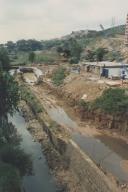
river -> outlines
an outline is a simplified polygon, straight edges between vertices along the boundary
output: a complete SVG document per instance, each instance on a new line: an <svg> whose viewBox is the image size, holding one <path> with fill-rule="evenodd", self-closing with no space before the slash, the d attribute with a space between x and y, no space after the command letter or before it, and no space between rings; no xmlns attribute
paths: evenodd
<svg viewBox="0 0 128 192"><path fill-rule="evenodd" d="M25 192L55 192L56 190L55 184L53 179L51 175L50 174L49 170L45 157L42 152L41 146L38 142L34 142L32 137L30 133L27 131L26 127L26 123L23 117L18 113L17 113L11 118L10 119L13 124L14 124L22 138L21 146L26 153L31 155L31 156L33 163L33 170L34 174L31 176L25 176L23 179L23 187L25 190Z"/></svg>

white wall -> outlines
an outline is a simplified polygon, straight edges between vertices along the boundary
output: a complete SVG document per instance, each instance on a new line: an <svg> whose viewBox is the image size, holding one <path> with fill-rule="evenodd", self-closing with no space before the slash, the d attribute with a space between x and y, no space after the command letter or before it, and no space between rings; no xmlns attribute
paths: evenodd
<svg viewBox="0 0 128 192"><path fill-rule="evenodd" d="M115 76L120 77L121 75L121 69L119 68L108 68L108 77L111 78Z"/></svg>
<svg viewBox="0 0 128 192"><path fill-rule="evenodd" d="M122 73L122 69L120 68L108 68L109 73L108 71L108 77L111 78L115 76L120 77L121 77ZM124 77L128 79L128 73L126 70L125 72L125 74L126 76Z"/></svg>

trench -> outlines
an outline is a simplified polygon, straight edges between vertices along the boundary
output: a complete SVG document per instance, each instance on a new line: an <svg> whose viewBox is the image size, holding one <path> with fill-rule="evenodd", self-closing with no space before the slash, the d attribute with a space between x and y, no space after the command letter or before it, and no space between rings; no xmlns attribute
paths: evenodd
<svg viewBox="0 0 128 192"><path fill-rule="evenodd" d="M41 145L37 142L33 141L33 138L26 128L26 123L24 119L20 113L16 113L13 117L10 117L10 120L15 126L17 128L18 134L20 134L22 138L21 147L26 153L31 155L32 160L33 164L33 174L30 176L25 176L23 179L23 188L25 192L55 192L56 190L55 183L51 175L48 167L47 162L41 148Z"/></svg>

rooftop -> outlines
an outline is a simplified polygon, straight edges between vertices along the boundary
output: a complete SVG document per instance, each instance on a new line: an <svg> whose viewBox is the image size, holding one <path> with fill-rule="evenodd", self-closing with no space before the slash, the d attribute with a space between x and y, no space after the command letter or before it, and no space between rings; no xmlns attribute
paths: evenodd
<svg viewBox="0 0 128 192"><path fill-rule="evenodd" d="M93 66L105 67L103 66L108 67L118 67L127 66L128 68L128 64L113 62L106 61L98 62L85 62L87 61L81 63L84 65L88 65Z"/></svg>

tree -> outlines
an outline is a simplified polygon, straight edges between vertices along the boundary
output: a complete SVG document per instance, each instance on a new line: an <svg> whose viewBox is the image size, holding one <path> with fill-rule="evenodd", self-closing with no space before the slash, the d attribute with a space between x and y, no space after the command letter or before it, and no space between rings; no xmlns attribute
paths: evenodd
<svg viewBox="0 0 128 192"><path fill-rule="evenodd" d="M108 51L104 48L100 47L101 48L97 48L95 51L95 57L97 61L103 61L104 56L107 52Z"/></svg>
<svg viewBox="0 0 128 192"><path fill-rule="evenodd" d="M14 167L8 164L0 162L0 192L20 192L21 190L20 191L21 182L20 175L17 169Z"/></svg>
<svg viewBox="0 0 128 192"><path fill-rule="evenodd" d="M90 50L87 50L86 52L85 59L91 61L89 62L93 62L94 61L94 57L95 55L94 51Z"/></svg>
<svg viewBox="0 0 128 192"><path fill-rule="evenodd" d="M8 74L10 73L0 71L0 120L2 117L6 117L8 113L9 114L12 115L17 108L17 107L19 100L19 92L18 85L16 81L15 82L13 77Z"/></svg>
<svg viewBox="0 0 128 192"><path fill-rule="evenodd" d="M14 78L10 75L8 71L9 69L9 59L7 53L4 49L0 49L0 65L1 63L0 70L0 191L3 192L20 192L20 185L21 177L25 175L31 167L31 164L30 157L26 154L20 149L20 139L15 128L12 123L11 124L8 120L8 114L13 115L17 108L20 97L19 94L19 90L17 82L15 82Z"/></svg>
<svg viewBox="0 0 128 192"><path fill-rule="evenodd" d="M74 39L71 39L70 42L70 46L71 58L70 63L74 63L76 64L80 61L81 51L82 53L82 48L78 42Z"/></svg>
<svg viewBox="0 0 128 192"><path fill-rule="evenodd" d="M105 112L109 113L110 114L115 115L120 114L118 115L126 114L128 111L128 96L126 95L125 90L119 88L111 89L112 88L105 90L102 95L103 96L101 96L95 100L92 106L94 107L92 108L98 109L98 108Z"/></svg>
<svg viewBox="0 0 128 192"><path fill-rule="evenodd" d="M8 54L5 48L0 48L0 68L1 70L5 70L8 71L10 67L10 62Z"/></svg>
<svg viewBox="0 0 128 192"><path fill-rule="evenodd" d="M23 176L31 174L32 170L32 163L29 157L29 155L26 155L24 151L18 147L15 147L11 145L4 145L1 149L0 153L0 157L1 161L2 161L7 164L9 164L13 166L19 170L20 176Z"/></svg>
<svg viewBox="0 0 128 192"><path fill-rule="evenodd" d="M11 42L13 41L8 41L6 44L8 52L10 53L15 50L15 43Z"/></svg>
<svg viewBox="0 0 128 192"><path fill-rule="evenodd" d="M31 52L29 55L29 60L32 64L34 61L36 56L34 52Z"/></svg>
<svg viewBox="0 0 128 192"><path fill-rule="evenodd" d="M80 45L75 39L72 38L67 41L64 41L61 46L58 47L57 50L59 53L63 53L65 57L70 58L70 63L74 63L77 64L79 62L82 50L82 47Z"/></svg>
<svg viewBox="0 0 128 192"><path fill-rule="evenodd" d="M66 77L65 73L65 69L61 67L57 69L53 75L52 80L54 84L58 86L62 84L65 77Z"/></svg>
<svg viewBox="0 0 128 192"><path fill-rule="evenodd" d="M31 39L27 40L22 39L22 40L17 41L16 43L16 47L18 51L28 52L31 51L41 50L42 48L42 43L39 41Z"/></svg>

